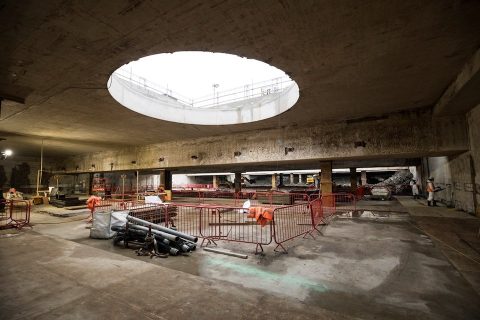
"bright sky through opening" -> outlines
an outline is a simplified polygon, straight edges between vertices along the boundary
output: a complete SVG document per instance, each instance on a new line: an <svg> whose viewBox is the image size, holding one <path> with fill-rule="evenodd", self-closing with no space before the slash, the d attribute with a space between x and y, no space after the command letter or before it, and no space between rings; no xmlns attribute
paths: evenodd
<svg viewBox="0 0 480 320"><path fill-rule="evenodd" d="M145 78L149 81L175 91L193 99L212 95L214 90L213 85L218 84L215 90L219 92L258 82L286 76L284 72L279 69L257 60L244 58L230 54L194 51L180 52L159 54L145 57L122 66L123 70Z"/></svg>

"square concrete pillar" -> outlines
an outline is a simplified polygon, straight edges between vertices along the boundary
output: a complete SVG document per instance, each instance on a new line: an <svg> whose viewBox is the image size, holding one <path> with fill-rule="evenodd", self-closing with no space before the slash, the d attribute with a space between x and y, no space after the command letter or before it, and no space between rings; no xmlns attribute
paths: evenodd
<svg viewBox="0 0 480 320"><path fill-rule="evenodd" d="M276 174L272 174L272 181L271 179L272 184L271 189L273 190L277 190L277 176Z"/></svg>
<svg viewBox="0 0 480 320"><path fill-rule="evenodd" d="M363 185L363 186L367 184L367 176L366 171L361 171L361 185Z"/></svg>
<svg viewBox="0 0 480 320"><path fill-rule="evenodd" d="M293 185L294 183L294 177L293 173L290 173L290 185Z"/></svg>
<svg viewBox="0 0 480 320"><path fill-rule="evenodd" d="M321 176L321 172L318 172L318 173L314 180L315 186L316 189L320 189L320 182Z"/></svg>
<svg viewBox="0 0 480 320"><path fill-rule="evenodd" d="M355 193L357 188L357 177L356 168L350 168L350 174L351 192L354 193Z"/></svg>
<svg viewBox="0 0 480 320"><path fill-rule="evenodd" d="M214 189L218 189L218 177L215 175L213 175L213 180L212 184L213 182L213 187Z"/></svg>
<svg viewBox="0 0 480 320"><path fill-rule="evenodd" d="M332 175L332 162L330 161L322 161L324 162L320 162L321 175L320 184L320 190L322 194L328 193L332 193L333 188Z"/></svg>
<svg viewBox="0 0 480 320"><path fill-rule="evenodd" d="M171 171L167 170L161 170L160 173L160 185L163 186L165 190L171 190L172 188L172 176Z"/></svg>
<svg viewBox="0 0 480 320"><path fill-rule="evenodd" d="M277 178L277 183L278 187L282 187L284 186L283 183L283 179L284 177L282 173L280 173Z"/></svg>
<svg viewBox="0 0 480 320"><path fill-rule="evenodd" d="M241 191L241 172L235 172L234 185L235 191L236 193Z"/></svg>
<svg viewBox="0 0 480 320"><path fill-rule="evenodd" d="M161 187L162 185L165 189L165 170L161 170L160 173L160 179L159 183Z"/></svg>
<svg viewBox="0 0 480 320"><path fill-rule="evenodd" d="M171 190L172 188L172 176L171 171L167 170L161 170L160 175L160 185L164 187L165 190Z"/></svg>
<svg viewBox="0 0 480 320"><path fill-rule="evenodd" d="M326 207L333 207L335 203L335 199L334 196L328 196L328 194L331 194L333 190L332 173L332 161L325 161L320 163L321 174L320 181L320 193L322 196L322 205Z"/></svg>

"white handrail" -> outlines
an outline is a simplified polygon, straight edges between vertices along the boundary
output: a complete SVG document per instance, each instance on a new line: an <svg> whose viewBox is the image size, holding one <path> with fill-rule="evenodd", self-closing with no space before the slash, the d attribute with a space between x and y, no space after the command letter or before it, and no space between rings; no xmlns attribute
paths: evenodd
<svg viewBox="0 0 480 320"><path fill-rule="evenodd" d="M238 102L272 94L280 93L294 85L294 81L287 76L275 78L258 82L247 84L243 86L221 91L214 92L214 94L209 95L195 99L183 95L168 88L157 84L142 77L127 71L119 69L112 74L145 90L147 95L150 92L160 95L169 97L186 106L203 109L212 108L227 104L234 102Z"/></svg>

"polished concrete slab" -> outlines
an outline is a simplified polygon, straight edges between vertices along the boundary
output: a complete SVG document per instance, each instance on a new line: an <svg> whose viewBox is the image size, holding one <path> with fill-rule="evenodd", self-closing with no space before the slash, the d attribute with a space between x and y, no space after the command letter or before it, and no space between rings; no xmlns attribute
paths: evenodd
<svg viewBox="0 0 480 320"><path fill-rule="evenodd" d="M299 239L288 243L288 254L274 253L273 245L265 247L265 255L254 255L255 245L218 242L218 247L249 255L247 260L214 254L199 249L188 256L153 259L135 256L133 250L113 246L111 240L91 240L82 215L70 218L59 218L44 214L33 214L34 228L17 236L0 238L0 251L3 271L0 277L5 289L0 292L1 318L10 319L107 319L136 318L159 319L244 319L248 318L277 319L450 319L454 318L477 319L480 314L480 297L455 263L448 259L438 242L425 234L421 226L407 213L411 208L406 198L397 202L368 202L369 209L378 207L378 211L363 210L359 213L339 216L315 238ZM479 272L479 265L469 265L469 273Z"/></svg>

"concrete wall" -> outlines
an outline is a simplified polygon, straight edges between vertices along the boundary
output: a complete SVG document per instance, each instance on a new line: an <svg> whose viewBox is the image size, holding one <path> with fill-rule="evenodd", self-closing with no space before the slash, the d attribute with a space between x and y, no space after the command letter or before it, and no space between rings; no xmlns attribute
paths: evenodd
<svg viewBox="0 0 480 320"><path fill-rule="evenodd" d="M480 154L480 105L478 105L470 111L467 115L467 119L469 130L470 152L472 167L472 176L474 177L471 182L472 182L472 188L475 194L476 211L476 215L480 216Z"/></svg>
<svg viewBox="0 0 480 320"><path fill-rule="evenodd" d="M475 211L473 196L470 156L470 152L466 152L460 155L445 157L434 157L428 158L429 176L435 178L435 186L438 187L445 188L445 190L435 193L435 199L447 205L473 214Z"/></svg>
<svg viewBox="0 0 480 320"><path fill-rule="evenodd" d="M121 104L134 111L147 116L159 119L180 123L207 125L218 125L235 124L259 121L278 115L286 111L296 103L299 97L299 90L298 85L294 82L282 91L266 95L256 96L247 100L243 97L244 93L243 90L235 91L228 91L228 97L229 103L225 104L220 98L220 106L205 108L194 107L184 104L178 102L176 98L172 98L163 94L152 92L150 88L139 85L125 79L125 77L114 73L109 80L110 86L108 90L113 97ZM255 90L255 94L260 93L261 87L256 87L249 90ZM242 98L238 101L232 100Z"/></svg>
<svg viewBox="0 0 480 320"><path fill-rule="evenodd" d="M453 199L454 199L453 194L452 186L451 163L449 157L431 157L426 160L428 165L428 175L422 183L424 186L426 181L429 177L433 177L436 187L444 188L445 190L435 193L435 197L436 201L445 203L449 206L454 206ZM425 188L422 189L425 190Z"/></svg>
<svg viewBox="0 0 480 320"><path fill-rule="evenodd" d="M472 176L470 156L470 151L456 157L450 157L450 167L452 176L453 198L455 208L457 208L473 214L475 212L475 208L473 196L472 180Z"/></svg>
<svg viewBox="0 0 480 320"><path fill-rule="evenodd" d="M301 162L331 159L360 159L394 157L408 157L431 154L448 154L464 152L469 149L465 116L432 119L430 112L417 112L393 115L388 118L361 122L326 124L303 128L292 127L250 132L233 135L204 138L134 147L76 156L65 159L63 166L69 171L88 171L94 163L95 171L130 170L149 168L167 168L228 166L232 168L250 164L269 163L273 165L283 162ZM357 141L365 142L365 147L354 147ZM293 152L284 153L286 147L294 148ZM235 156L234 153L238 151L242 154Z"/></svg>
<svg viewBox="0 0 480 320"><path fill-rule="evenodd" d="M17 187L19 191L28 193L36 189L37 172L40 168L40 158L34 157L22 157L13 155L15 156L10 157L5 160L1 160L0 165L4 169L7 180L2 188L4 193L10 188L11 184L11 177L13 169L19 170L22 163L27 163L29 172L28 175L28 183ZM52 159L46 158L45 157L43 166L44 170L49 171L58 166ZM44 188L47 186L45 184Z"/></svg>
<svg viewBox="0 0 480 320"><path fill-rule="evenodd" d="M479 126L480 122L480 104L466 114L466 120L468 125L469 147L469 151L457 155L453 155L446 157L438 157L428 158L427 164L428 175L435 178L435 185L447 189L443 191L436 193L436 198L441 201L456 208L473 214L480 215L480 210L479 206L480 200L480 130Z"/></svg>

